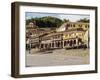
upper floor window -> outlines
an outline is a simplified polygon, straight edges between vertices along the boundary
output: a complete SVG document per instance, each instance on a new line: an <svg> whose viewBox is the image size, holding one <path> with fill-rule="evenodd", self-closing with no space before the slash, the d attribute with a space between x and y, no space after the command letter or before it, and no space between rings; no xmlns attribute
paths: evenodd
<svg viewBox="0 0 100 80"><path fill-rule="evenodd" d="M77 26L82 27L82 25L80 24Z"/></svg>
<svg viewBox="0 0 100 80"><path fill-rule="evenodd" d="M75 24L73 24L73 27L75 27Z"/></svg>
<svg viewBox="0 0 100 80"><path fill-rule="evenodd" d="M67 27L70 27L70 24L67 24Z"/></svg>
<svg viewBox="0 0 100 80"><path fill-rule="evenodd" d="M89 26L85 25L85 29L86 28Z"/></svg>
<svg viewBox="0 0 100 80"><path fill-rule="evenodd" d="M89 25L87 25L88 27L89 29Z"/></svg>

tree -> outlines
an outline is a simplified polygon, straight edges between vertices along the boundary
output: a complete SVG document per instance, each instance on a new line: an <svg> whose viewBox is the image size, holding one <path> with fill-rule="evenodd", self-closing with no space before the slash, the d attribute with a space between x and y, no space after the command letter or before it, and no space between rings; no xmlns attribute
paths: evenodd
<svg viewBox="0 0 100 80"><path fill-rule="evenodd" d="M82 19L81 19L76 22L84 22L89 23L90 20L86 18Z"/></svg>
<svg viewBox="0 0 100 80"><path fill-rule="evenodd" d="M61 19L55 17L49 16L44 16L46 17L34 18L26 20L26 23L28 26L29 22L35 22L36 26L40 27L41 29L41 27L46 28L48 27L53 28L59 27L63 22Z"/></svg>
<svg viewBox="0 0 100 80"><path fill-rule="evenodd" d="M65 22L69 22L69 19L63 19L64 24Z"/></svg>

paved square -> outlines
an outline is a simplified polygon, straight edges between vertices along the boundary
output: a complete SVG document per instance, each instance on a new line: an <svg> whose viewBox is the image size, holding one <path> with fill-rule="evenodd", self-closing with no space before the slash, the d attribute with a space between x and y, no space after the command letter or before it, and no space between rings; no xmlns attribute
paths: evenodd
<svg viewBox="0 0 100 80"><path fill-rule="evenodd" d="M89 49L72 49L68 50L64 49L55 49L57 50L53 50L49 52L48 51L42 52L35 52L35 50L31 50L31 54L30 55L28 51L26 51L26 66L29 67L33 67L40 66L38 67L45 66L55 66L70 65L78 65L89 64L89 58L90 60L89 55Z"/></svg>

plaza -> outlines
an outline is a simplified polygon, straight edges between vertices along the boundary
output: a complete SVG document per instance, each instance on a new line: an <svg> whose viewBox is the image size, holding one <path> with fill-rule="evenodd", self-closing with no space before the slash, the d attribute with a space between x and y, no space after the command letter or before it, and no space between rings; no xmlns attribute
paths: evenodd
<svg viewBox="0 0 100 80"><path fill-rule="evenodd" d="M26 67L41 67L44 66L42 67L47 66L56 66L71 65L78 65L89 64L89 58L90 60L89 55L89 49L72 49L68 50L64 49L55 49L57 50L53 50L47 51L39 52L36 50L31 50L31 52L29 55L29 51L26 51Z"/></svg>

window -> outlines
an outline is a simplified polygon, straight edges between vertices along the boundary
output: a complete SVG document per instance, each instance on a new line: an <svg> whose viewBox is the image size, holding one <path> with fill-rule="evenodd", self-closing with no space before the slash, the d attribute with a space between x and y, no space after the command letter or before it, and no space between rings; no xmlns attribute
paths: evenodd
<svg viewBox="0 0 100 80"><path fill-rule="evenodd" d="M46 49L47 48L47 44L45 44Z"/></svg>
<svg viewBox="0 0 100 80"><path fill-rule="evenodd" d="M70 28L71 27L74 25L70 24Z"/></svg>
<svg viewBox="0 0 100 80"><path fill-rule="evenodd" d="M54 47L54 43L52 43L52 47Z"/></svg>
<svg viewBox="0 0 100 80"><path fill-rule="evenodd" d="M67 24L67 27L70 27L70 24Z"/></svg>
<svg viewBox="0 0 100 80"><path fill-rule="evenodd" d="M77 25L80 27L82 27L82 25Z"/></svg>
<svg viewBox="0 0 100 80"><path fill-rule="evenodd" d="M75 27L75 24L73 24L73 27Z"/></svg>
<svg viewBox="0 0 100 80"><path fill-rule="evenodd" d="M41 48L45 47L43 46L45 45L41 44Z"/></svg>
<svg viewBox="0 0 100 80"><path fill-rule="evenodd" d="M76 40L74 40L74 44L76 44Z"/></svg>
<svg viewBox="0 0 100 80"><path fill-rule="evenodd" d="M89 24L88 27L89 29Z"/></svg>
<svg viewBox="0 0 100 80"><path fill-rule="evenodd" d="M85 25L85 28L87 28L87 25Z"/></svg>
<svg viewBox="0 0 100 80"><path fill-rule="evenodd" d="M66 41L64 41L64 46L66 46Z"/></svg>

